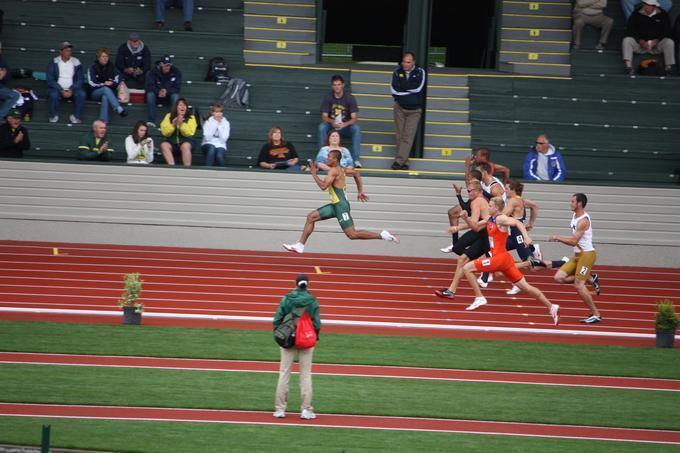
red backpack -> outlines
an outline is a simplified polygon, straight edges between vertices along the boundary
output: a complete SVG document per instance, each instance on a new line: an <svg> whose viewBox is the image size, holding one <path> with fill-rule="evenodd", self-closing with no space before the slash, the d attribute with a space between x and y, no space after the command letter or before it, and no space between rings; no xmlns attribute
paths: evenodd
<svg viewBox="0 0 680 453"><path fill-rule="evenodd" d="M298 321L296 329L295 340L295 347L299 349L306 349L314 347L317 341L317 338L311 317L305 309L303 314Z"/></svg>

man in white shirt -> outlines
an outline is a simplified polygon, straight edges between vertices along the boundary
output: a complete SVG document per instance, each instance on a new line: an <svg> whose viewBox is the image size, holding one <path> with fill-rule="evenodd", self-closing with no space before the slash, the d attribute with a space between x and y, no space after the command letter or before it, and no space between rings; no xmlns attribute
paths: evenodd
<svg viewBox="0 0 680 453"><path fill-rule="evenodd" d="M74 112L69 118L71 123L77 124L82 122L82 115L85 99L85 93L83 89L83 69L80 61L71 55L73 46L70 42L66 41L59 44L60 51L60 55L56 57L48 64L47 73L47 81L49 93L48 98L48 114L50 123L55 123L59 121L59 117L57 111L60 99L71 99L74 104Z"/></svg>

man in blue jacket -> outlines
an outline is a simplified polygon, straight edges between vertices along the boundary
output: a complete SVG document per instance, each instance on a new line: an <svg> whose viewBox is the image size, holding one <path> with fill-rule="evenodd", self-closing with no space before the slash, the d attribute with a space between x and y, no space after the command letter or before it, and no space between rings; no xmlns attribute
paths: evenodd
<svg viewBox="0 0 680 453"><path fill-rule="evenodd" d="M418 127L422 113L424 101L424 90L426 82L426 72L416 64L415 54L411 52L405 52L402 57L402 61L399 67L393 71L391 86L391 92L395 100L393 108L396 132L396 156L391 168L395 170L408 170L408 160L411 149Z"/></svg>
<svg viewBox="0 0 680 453"><path fill-rule="evenodd" d="M181 72L174 66L170 55L165 55L154 68L149 71L146 77L145 94L148 112L148 127L156 127L156 107L157 103L173 106L180 97L182 78Z"/></svg>
<svg viewBox="0 0 680 453"><path fill-rule="evenodd" d="M66 41L59 44L60 55L56 57L49 63L47 68L48 100L48 112L49 122L54 123L59 121L57 110L60 99L71 99L74 104L74 112L69 118L71 123L77 124L82 122L82 115L85 99L85 92L83 88L83 68L80 60L72 56L72 50L73 46L70 42Z"/></svg>
<svg viewBox="0 0 680 453"><path fill-rule="evenodd" d="M525 158L523 167L524 179L529 180L545 181L560 182L564 180L567 172L565 164L561 154L554 146L550 144L548 137L545 135L538 135L534 145Z"/></svg>
<svg viewBox="0 0 680 453"><path fill-rule="evenodd" d="M12 108L20 98L20 94L6 86L6 83L10 81L11 77L9 68L2 57L0 55L0 120L6 117Z"/></svg>

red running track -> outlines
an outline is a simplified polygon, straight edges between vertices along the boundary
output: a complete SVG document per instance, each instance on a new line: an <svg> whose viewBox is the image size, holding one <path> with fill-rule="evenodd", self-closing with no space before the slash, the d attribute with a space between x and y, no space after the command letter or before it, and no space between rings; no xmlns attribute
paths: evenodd
<svg viewBox="0 0 680 453"><path fill-rule="evenodd" d="M466 282L462 283L456 301L438 299L432 293L434 289L448 286L455 266L452 259L318 254L297 255L279 252L0 241L0 319L20 319L93 322L119 322L111 314L122 291L122 278L125 273L140 272L144 280L145 324L267 328L281 296L291 289L295 273L304 272L311 274L313 293L320 299L326 331L337 331L581 342L653 346L653 323L656 301L662 298L680 299L680 271L676 269L606 266L597 266L604 292L595 299L605 319L601 324L585 326L578 321L589 313L571 287L554 283L550 272L529 273L527 279L561 307L561 325L556 328L542 305L523 295L507 296L508 283L494 282L485 291L490 304L472 312L465 311L473 296Z"/></svg>
<svg viewBox="0 0 680 453"><path fill-rule="evenodd" d="M497 435L620 441L673 444L680 445L680 431L612 428L590 426L538 424L505 422L423 418L318 414L316 420L300 420L297 414L289 413L285 419L276 419L268 412L255 411L211 410L172 408L126 407L40 404L0 403L0 416L17 416L94 419L139 420L244 424L321 427L440 432Z"/></svg>
<svg viewBox="0 0 680 453"><path fill-rule="evenodd" d="M426 380L445 380L477 382L587 387L666 391L680 391L680 380L583 375L489 371L388 366L376 366L314 363L314 375L324 375L419 379ZM202 359L168 358L124 356L0 352L0 363L38 364L43 365L118 367L216 371L279 373L279 362ZM294 363L294 371L298 373L298 364Z"/></svg>

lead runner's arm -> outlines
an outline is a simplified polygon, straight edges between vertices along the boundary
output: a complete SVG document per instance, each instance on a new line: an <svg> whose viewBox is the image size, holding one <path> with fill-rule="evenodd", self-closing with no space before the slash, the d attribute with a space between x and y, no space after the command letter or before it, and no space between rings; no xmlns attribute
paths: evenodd
<svg viewBox="0 0 680 453"><path fill-rule="evenodd" d="M323 181L318 175L318 168L316 162L309 161L311 174L317 184L319 188L325 191L330 187L335 179L337 173L336 169L330 169L327 175Z"/></svg>
<svg viewBox="0 0 680 453"><path fill-rule="evenodd" d="M554 242L560 242L566 245L576 247L579 241L585 232L589 228L590 224L590 220L586 218L581 220L578 224L575 233L570 237L565 237L556 235L552 235L549 237L549 241Z"/></svg>
<svg viewBox="0 0 680 453"><path fill-rule="evenodd" d="M345 168L345 174L353 177L357 186L358 193L357 197L359 201L365 202L369 199L367 195L363 192L363 185L360 173L353 168Z"/></svg>

